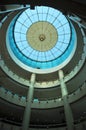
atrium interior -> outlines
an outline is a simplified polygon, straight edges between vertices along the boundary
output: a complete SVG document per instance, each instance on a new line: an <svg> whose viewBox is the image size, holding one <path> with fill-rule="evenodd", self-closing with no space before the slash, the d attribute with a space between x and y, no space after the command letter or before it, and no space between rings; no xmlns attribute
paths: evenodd
<svg viewBox="0 0 86 130"><path fill-rule="evenodd" d="M54 3L47 0L24 1L15 2L14 0L13 1L0 5L0 130L86 130L86 4L85 0L79 1L81 0L65 0L55 1Z"/></svg>

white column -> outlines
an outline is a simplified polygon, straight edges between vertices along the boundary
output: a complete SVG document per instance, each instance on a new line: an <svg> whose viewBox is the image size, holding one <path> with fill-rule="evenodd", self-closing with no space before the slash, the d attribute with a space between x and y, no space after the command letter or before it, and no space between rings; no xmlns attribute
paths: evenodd
<svg viewBox="0 0 86 130"><path fill-rule="evenodd" d="M30 119L31 111L31 105L33 97L34 87L35 79L36 75L34 74L31 75L31 81L30 79L31 83L28 90L27 97L26 105L24 113L23 121L22 126L22 130L29 130Z"/></svg>
<svg viewBox="0 0 86 130"><path fill-rule="evenodd" d="M59 73L59 77L61 88L62 96L64 105L64 109L66 121L68 130L73 130L74 129L73 118L73 117L70 105L68 102L67 97L68 93L66 85L64 81L64 75L62 70L59 70L58 75Z"/></svg>

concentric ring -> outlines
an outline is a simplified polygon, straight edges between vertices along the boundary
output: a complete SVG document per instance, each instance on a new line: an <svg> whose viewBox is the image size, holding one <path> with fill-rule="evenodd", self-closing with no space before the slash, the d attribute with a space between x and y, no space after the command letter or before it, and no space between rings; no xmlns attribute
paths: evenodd
<svg viewBox="0 0 86 130"><path fill-rule="evenodd" d="M57 10L50 7L40 6L36 6L34 10L27 9L22 13L17 15L13 20L9 26L7 33L7 45L9 53L13 59L18 65L27 70L32 72L36 71L36 73L43 73L44 69L48 70L48 72L46 70L46 73L56 71L56 70L60 69L66 65L71 59L75 51L77 41L76 34L75 30L73 26L61 12ZM44 32L42 31L45 30Z"/></svg>

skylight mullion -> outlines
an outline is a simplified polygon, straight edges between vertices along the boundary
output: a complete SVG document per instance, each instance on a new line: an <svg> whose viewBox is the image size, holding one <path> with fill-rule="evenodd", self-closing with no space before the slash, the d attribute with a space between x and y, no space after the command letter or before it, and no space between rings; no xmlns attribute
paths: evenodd
<svg viewBox="0 0 86 130"><path fill-rule="evenodd" d="M66 42L66 43L63 41L57 41L62 43L65 44L69 44L69 42Z"/></svg>
<svg viewBox="0 0 86 130"><path fill-rule="evenodd" d="M57 27L57 29L58 29L63 26L67 24L68 24L68 22L63 24L61 22L61 26Z"/></svg>
<svg viewBox="0 0 86 130"><path fill-rule="evenodd" d="M64 52L60 49L62 45L59 46L57 42L57 46L54 47L56 48L62 53ZM60 43L64 44L61 42L60 42Z"/></svg>
<svg viewBox="0 0 86 130"><path fill-rule="evenodd" d="M58 17L55 17L54 22L53 20L52 25L58 18L60 14L60 13L56 16Z"/></svg>
<svg viewBox="0 0 86 130"><path fill-rule="evenodd" d="M33 23L31 19L27 13L28 12L25 12L28 18L30 19L31 23Z"/></svg>
<svg viewBox="0 0 86 130"><path fill-rule="evenodd" d="M19 39L21 40L17 42L23 42L28 40L23 40Z"/></svg>
<svg viewBox="0 0 86 130"><path fill-rule="evenodd" d="M32 54L33 50L34 51L33 48L29 54L29 58Z"/></svg>
<svg viewBox="0 0 86 130"><path fill-rule="evenodd" d="M14 31L14 33L15 33L19 34L17 33L21 34L19 33L26 35L26 33Z"/></svg>
<svg viewBox="0 0 86 130"><path fill-rule="evenodd" d="M59 36L62 35L70 35L70 33L65 33L63 34L59 34Z"/></svg>
<svg viewBox="0 0 86 130"><path fill-rule="evenodd" d="M52 48L50 51L52 56L53 56L54 60L55 58L55 57L52 51Z"/></svg>
<svg viewBox="0 0 86 130"><path fill-rule="evenodd" d="M38 19L39 22L39 16L37 6L36 8Z"/></svg>
<svg viewBox="0 0 86 130"><path fill-rule="evenodd" d="M27 47L28 46L24 47L21 51L25 50Z"/></svg>
<svg viewBox="0 0 86 130"><path fill-rule="evenodd" d="M29 28L25 25L23 25L25 24L20 22L20 21L18 21L19 23L27 28Z"/></svg>

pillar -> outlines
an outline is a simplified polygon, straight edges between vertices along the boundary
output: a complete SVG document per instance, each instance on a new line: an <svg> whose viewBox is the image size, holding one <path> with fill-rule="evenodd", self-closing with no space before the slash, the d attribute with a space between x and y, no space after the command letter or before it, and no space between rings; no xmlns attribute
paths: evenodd
<svg viewBox="0 0 86 130"><path fill-rule="evenodd" d="M22 130L29 130L30 119L31 111L31 105L33 97L34 88L35 78L35 74L32 74L31 77L30 83L31 82L28 90L27 95L26 105L24 113L23 121L22 126Z"/></svg>
<svg viewBox="0 0 86 130"><path fill-rule="evenodd" d="M64 105L64 109L66 121L68 130L73 130L74 129L73 118L73 117L70 105L68 102L68 101L67 97L68 93L66 85L64 81L64 75L62 70L59 70L58 75L59 73L59 78L61 87L61 91Z"/></svg>

